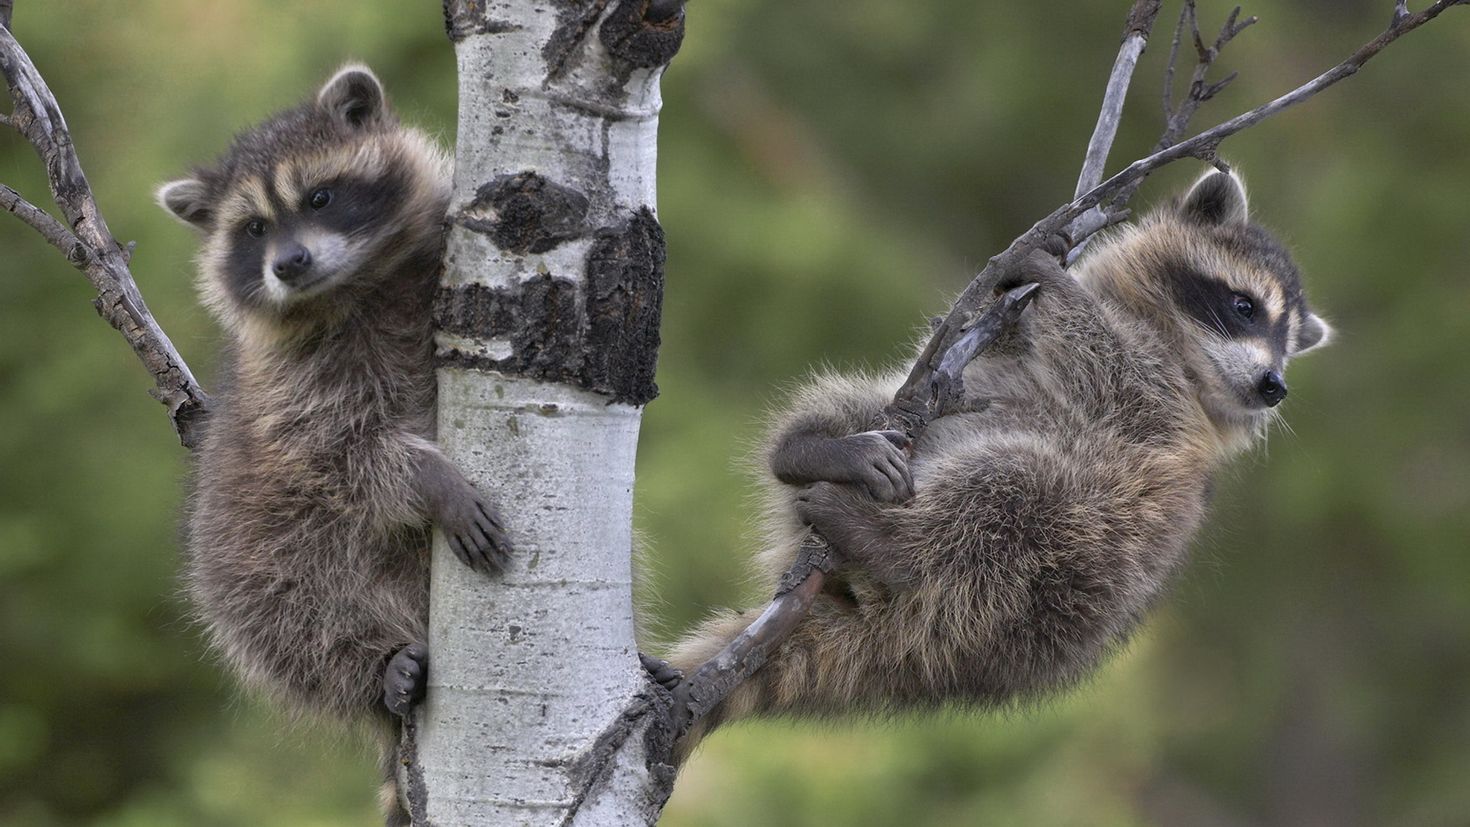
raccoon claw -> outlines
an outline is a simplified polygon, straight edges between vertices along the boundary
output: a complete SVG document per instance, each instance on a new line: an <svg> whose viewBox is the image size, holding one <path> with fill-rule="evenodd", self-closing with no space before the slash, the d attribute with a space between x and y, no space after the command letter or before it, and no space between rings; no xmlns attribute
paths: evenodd
<svg viewBox="0 0 1470 827"><path fill-rule="evenodd" d="M639 657L642 666L652 680L671 692L685 679L682 671L674 667L666 661L639 652Z"/></svg>
<svg viewBox="0 0 1470 827"><path fill-rule="evenodd" d="M406 717L424 697L427 683L428 655L427 647L421 643L414 643L401 648L389 661L383 673L383 701L389 712L397 717Z"/></svg>
<svg viewBox="0 0 1470 827"><path fill-rule="evenodd" d="M1058 283L1073 279L1063 268L1057 257L1048 249L1036 249L1027 254L1023 260L1001 276L997 282L995 290L996 294L1003 296L1002 300L1011 303L1018 303L1023 307L1030 301L1028 290L1025 295L1020 293L1028 284L1043 285L1049 282Z"/></svg>
<svg viewBox="0 0 1470 827"><path fill-rule="evenodd" d="M1064 231L1060 231L1049 236L1043 243L1040 248L1062 263L1076 245L1070 235Z"/></svg>
<svg viewBox="0 0 1470 827"><path fill-rule="evenodd" d="M904 432L892 430L860 432L842 439L850 453L854 473L849 481L860 483L873 499L886 502L900 502L914 497L914 483L909 469L906 450L911 442Z"/></svg>
<svg viewBox="0 0 1470 827"><path fill-rule="evenodd" d="M438 523L451 549L460 560L472 569L487 574L497 573L507 565L512 548L510 540L495 509L476 494L454 508Z"/></svg>

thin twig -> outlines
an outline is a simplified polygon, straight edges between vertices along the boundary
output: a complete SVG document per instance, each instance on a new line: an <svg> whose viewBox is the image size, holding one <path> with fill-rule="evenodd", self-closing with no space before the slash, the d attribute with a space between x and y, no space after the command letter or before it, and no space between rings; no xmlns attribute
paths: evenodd
<svg viewBox="0 0 1470 827"><path fill-rule="evenodd" d="M83 269L92 257L91 252L74 234L52 216L24 199L18 192L8 186L0 184L0 207L13 214L41 234L51 245L57 249L75 266Z"/></svg>
<svg viewBox="0 0 1470 827"><path fill-rule="evenodd" d="M1190 122L1200 105L1214 97L1234 80L1238 74L1234 72L1212 85L1205 82L1207 74L1226 45L1247 28L1259 21L1255 16L1239 21L1240 7L1235 7L1227 18L1212 46L1205 46L1198 27L1195 0L1186 0L1180 15L1166 72L1166 85L1164 95L1165 129L1153 150L1158 151L1172 147L1186 132ZM1188 92L1176 105L1173 100L1172 79L1177 63L1179 43L1187 23L1196 46L1197 61ZM1114 209L1129 202L1142 182L1139 180L1121 189L1112 199ZM1224 166L1218 159L1210 159L1218 166Z"/></svg>
<svg viewBox="0 0 1470 827"><path fill-rule="evenodd" d="M1080 195L1098 184L1102 179L1106 162L1119 126L1126 97L1137 62L1145 50L1150 33L1161 7L1161 0L1136 0L1129 14L1128 27L1111 71L1095 128L1090 139L1075 194Z"/></svg>
<svg viewBox="0 0 1470 827"><path fill-rule="evenodd" d="M1407 0L1396 0L1396 4L1391 22L1391 28L1396 28L1410 15L1407 6Z"/></svg>
<svg viewBox="0 0 1470 827"><path fill-rule="evenodd" d="M128 267L131 246L121 246L110 233L83 172L59 106L32 61L7 29L0 28L0 72L6 81L14 108L7 122L23 134L46 166L51 193L65 220L65 226L9 190L0 195L7 209L36 229L86 275L98 293L93 306L124 337L156 381L152 394L167 406L182 444L191 448L197 443L200 425L207 415L209 398L147 308ZM0 0L0 12L9 11L10 3Z"/></svg>
<svg viewBox="0 0 1470 827"><path fill-rule="evenodd" d="M1166 66L1163 88L1163 113L1166 123L1172 117L1173 103L1173 84L1178 55L1187 16L1189 11L1192 7L1192 3L1187 3L1182 10L1173 35L1169 56Z"/></svg>
<svg viewBox="0 0 1470 827"><path fill-rule="evenodd" d="M1234 72L1214 84L1206 84L1207 74L1226 45L1245 29L1259 21L1255 15L1237 23L1242 7L1236 6L1228 17L1212 46L1205 46L1199 30L1194 0L1187 0L1185 12L1189 20L1196 45L1198 60L1188 93L1167 118L1166 130L1157 147L1162 149L1178 141L1185 131L1190 120L1201 104L1211 99L1232 82L1239 74Z"/></svg>
<svg viewBox="0 0 1470 827"><path fill-rule="evenodd" d="M967 347L978 352L988 343L972 333L990 323L1006 302L990 302L997 280L1075 220L1163 166L1188 156L1212 161L1221 141L1313 96L1354 73L1390 43L1454 6L1470 0L1439 0L1424 11L1395 20L1391 28L1353 53L1346 60L1292 91L1183 142L1175 143L1135 162L1042 219L986 264L953 304L948 314L938 325L906 381L879 419L890 427L901 427L915 434L957 401L960 390L957 371L962 369ZM803 544L792 570L782 580L782 591L757 620L720 653L687 676L676 691L681 734L690 723L713 709L730 691L759 667L800 621L824 582L826 571L820 563L827 542L812 535ZM1233 13L1214 48L1214 53L1255 19L1237 24Z"/></svg>

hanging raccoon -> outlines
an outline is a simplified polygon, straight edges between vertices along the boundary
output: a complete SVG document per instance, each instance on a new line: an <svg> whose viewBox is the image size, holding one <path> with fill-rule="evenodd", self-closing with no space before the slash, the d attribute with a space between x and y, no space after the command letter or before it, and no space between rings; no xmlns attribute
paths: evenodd
<svg viewBox="0 0 1470 827"><path fill-rule="evenodd" d="M1289 359L1327 343L1330 327L1307 307L1296 266L1280 243L1248 218L1245 189L1234 175L1212 172L1171 205L1097 243L1069 274L1048 254L1036 253L1000 283L1002 289L1037 281L1041 289L1013 332L965 369L966 411L936 419L905 453L903 434L865 430L895 395L908 370L877 376L821 375L776 420L765 451L773 479L766 516L771 540L763 560L771 582L790 565L808 525L828 539L845 561L803 621L758 670L684 737L683 754L720 722L756 715L876 714L953 703L990 708L1065 688L1084 676L1137 625L1180 565L1205 513L1211 479L1223 462L1259 441L1288 390L1282 371ZM751 611L716 616L675 646L671 663L686 674L720 650L757 615Z"/></svg>
<svg viewBox="0 0 1470 827"><path fill-rule="evenodd" d="M159 203L201 232L200 293L226 331L224 377L197 459L187 521L186 588L215 648L250 687L263 690L297 713L374 724L391 749L393 714L403 715L422 696L426 677L430 523L437 525L460 560L487 575L500 569L512 547L496 510L449 462L433 443L435 392L431 308L441 261L450 188L450 160L426 135L397 121L375 76L363 66L347 66L330 79L314 98L241 134L215 164L159 188ZM404 818L389 787L390 821Z"/></svg>

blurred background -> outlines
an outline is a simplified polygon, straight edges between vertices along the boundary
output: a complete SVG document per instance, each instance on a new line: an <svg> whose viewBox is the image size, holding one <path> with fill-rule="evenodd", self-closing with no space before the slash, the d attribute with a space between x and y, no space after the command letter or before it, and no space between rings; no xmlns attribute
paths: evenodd
<svg viewBox="0 0 1470 827"><path fill-rule="evenodd" d="M1470 825L1470 234L1465 221L1470 179L1470 10L1452 10L1328 93L1225 144L1251 185L1254 212L1295 247L1314 303L1339 329L1337 344L1292 366L1286 430L1228 473L1193 567L1145 632L1085 688L1041 708L1000 716L953 715L836 726L742 725L717 734L687 768L663 821L669 825ZM685 629L711 607L756 601L743 577L754 486L741 467L765 408L814 365L865 366L889 361L988 257L1071 194L1128 0L1047 6L892 0L694 0L684 47L665 77L659 208L670 246L659 398L647 410L639 464L636 523L650 545L647 583L663 637ZM373 759L331 734L290 731L209 663L176 595L177 521L185 457L132 354L90 308L86 281L18 220L0 216L0 825L355 825L375 823ZM363 58L380 73L404 116L453 140L455 69L437 3L264 2L20 0L13 28L57 93L104 212L119 238L139 241L133 268L154 312L207 383L217 336L190 288L192 237L151 204L151 187L222 149L233 131L311 91L344 58ZM1251 0L1262 22L1230 46L1220 68L1243 76L1196 120L1200 127L1282 92L1342 58L1388 23L1389 0ZM1159 87L1177 3L1169 3L1140 69L1112 167L1143 153L1160 132ZM0 129L0 180L45 203L41 165L17 136ZM1134 206L1162 199L1201 171L1182 162L1149 182ZM1216 28L1229 6L1201 0L1206 28Z"/></svg>

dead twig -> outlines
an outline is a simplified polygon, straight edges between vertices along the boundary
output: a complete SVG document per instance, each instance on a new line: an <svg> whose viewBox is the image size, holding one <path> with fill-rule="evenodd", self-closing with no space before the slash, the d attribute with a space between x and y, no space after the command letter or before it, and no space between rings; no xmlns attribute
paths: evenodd
<svg viewBox="0 0 1470 827"><path fill-rule="evenodd" d="M85 274L98 293L93 306L124 337L156 381L152 394L167 406L182 444L192 448L197 442L210 400L143 301L129 268L131 245L121 246L110 233L83 172L58 103L33 64L7 27L0 27L0 72L5 78L14 108L5 122L23 134L46 167L51 193L65 220L64 224L30 203L9 187L0 188L0 205L33 228L62 253L72 265ZM0 22L7 22L13 0L0 0Z"/></svg>
<svg viewBox="0 0 1470 827"><path fill-rule="evenodd" d="M1136 0L1129 14L1122 44L1110 74L1094 131L1090 139L1074 196L1079 196L1094 187L1102 180L1106 163L1120 123L1127 94L1137 62L1145 50L1151 32L1162 5L1161 0ZM1102 208L1097 208L1079 219L1077 223L1107 221L1108 216ZM1069 228L1069 233L1076 235L1082 228Z"/></svg>
<svg viewBox="0 0 1470 827"><path fill-rule="evenodd" d="M1213 44L1206 46L1199 28L1196 0L1185 0L1174 33L1165 72L1163 99L1165 129L1155 147L1155 152L1170 147L1185 133L1192 118L1202 104L1214 97L1237 77L1235 71L1216 83L1206 83L1207 75L1226 45L1247 28L1259 21L1255 16L1240 20L1241 6L1236 6L1228 16ZM1118 214L1131 199L1142 180L1122 189L1106 209L1100 207L1085 213L1068 228L1068 236L1077 241L1067 257L1068 264L1080 257L1091 237L1106 224L1099 225L1098 216ZM1197 61L1189 89L1181 101L1174 103L1173 84L1181 43L1187 26L1196 49ZM1099 183L1101 177L1090 181L1085 189L1079 185L1077 196Z"/></svg>

